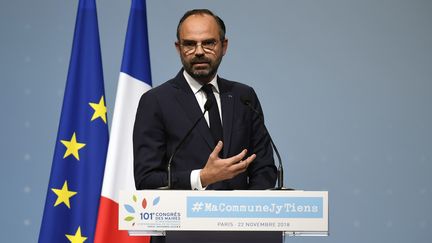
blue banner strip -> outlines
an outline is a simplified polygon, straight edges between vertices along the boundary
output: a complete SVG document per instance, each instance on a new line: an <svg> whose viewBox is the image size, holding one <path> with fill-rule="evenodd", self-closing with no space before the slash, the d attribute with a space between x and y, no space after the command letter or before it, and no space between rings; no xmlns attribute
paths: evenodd
<svg viewBox="0 0 432 243"><path fill-rule="evenodd" d="M256 197L187 197L187 217L194 218L323 218L323 199L320 197L269 197L262 198Z"/></svg>

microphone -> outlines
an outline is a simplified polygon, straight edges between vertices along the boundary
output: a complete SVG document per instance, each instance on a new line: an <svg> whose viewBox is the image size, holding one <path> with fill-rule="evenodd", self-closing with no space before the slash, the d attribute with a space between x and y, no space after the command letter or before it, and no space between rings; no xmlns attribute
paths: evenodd
<svg viewBox="0 0 432 243"><path fill-rule="evenodd" d="M178 151L183 144L197 125L203 118L206 112L212 107L213 103L211 100L207 99L206 103L204 105L204 111L201 116L197 119L193 125L175 148L172 154L169 159L167 167L168 179L168 183L167 187L163 188L159 188L162 189L171 189L172 185L171 174L171 167L172 161Z"/></svg>
<svg viewBox="0 0 432 243"><path fill-rule="evenodd" d="M282 162L281 157L277 148L273 141L269 132L264 123L264 121L263 114L252 106L251 103L250 99L246 96L241 96L240 99L243 104L249 107L252 111L258 115L262 125L264 128L270 139L270 142L275 152L278 159L279 165L277 171L277 178L278 184L276 188L274 189L279 190L284 190L288 188L285 188L284 189L283 172L283 166ZM294 190L290 188L289 188L288 189L288 190Z"/></svg>

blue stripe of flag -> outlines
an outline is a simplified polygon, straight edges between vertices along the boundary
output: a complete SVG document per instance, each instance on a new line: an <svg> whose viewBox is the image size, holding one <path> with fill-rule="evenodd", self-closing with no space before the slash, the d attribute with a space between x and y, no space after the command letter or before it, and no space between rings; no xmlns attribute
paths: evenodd
<svg viewBox="0 0 432 243"><path fill-rule="evenodd" d="M128 25L125 43L123 58L121 68L121 72L125 73L152 86L151 76L150 61L147 25L146 8L145 0L133 0L132 2Z"/></svg>

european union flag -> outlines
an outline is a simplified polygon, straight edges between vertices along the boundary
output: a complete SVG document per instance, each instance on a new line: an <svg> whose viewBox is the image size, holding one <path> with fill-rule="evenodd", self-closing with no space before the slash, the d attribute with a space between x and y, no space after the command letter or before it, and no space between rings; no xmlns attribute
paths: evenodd
<svg viewBox="0 0 432 243"><path fill-rule="evenodd" d="M39 243L82 242L93 242L106 156L108 141L107 111L105 103L103 77L97 18L95 0L80 0L78 9L73 44L62 110L58 132L42 223L39 238Z"/></svg>

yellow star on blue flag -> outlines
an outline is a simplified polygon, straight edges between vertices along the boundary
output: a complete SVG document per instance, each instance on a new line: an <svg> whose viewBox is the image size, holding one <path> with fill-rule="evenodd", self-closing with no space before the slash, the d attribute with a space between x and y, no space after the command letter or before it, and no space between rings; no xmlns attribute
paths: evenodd
<svg viewBox="0 0 432 243"><path fill-rule="evenodd" d="M80 160L78 151L84 147L85 145L86 144L77 142L76 137L76 133L74 132L70 141L66 140L61 140L61 142L67 149L65 153L63 158L65 158L69 156L69 155L73 155L77 160Z"/></svg>
<svg viewBox="0 0 432 243"><path fill-rule="evenodd" d="M93 121L98 118L101 118L106 124L106 117L107 109L105 105L104 99L103 95L100 99L99 103L94 103L90 102L89 104L94 111L94 113L91 119L91 121Z"/></svg>
<svg viewBox="0 0 432 243"><path fill-rule="evenodd" d="M86 241L87 237L82 236L81 230L81 226L80 228L79 226L75 234L76 235L71 235L67 234L65 235L67 238L71 243L84 243L82 242Z"/></svg>
<svg viewBox="0 0 432 243"><path fill-rule="evenodd" d="M65 181L61 189L52 188L51 190L57 195L57 197L54 207L60 205L58 204L64 203L69 209L70 207L70 198L75 195L77 194L77 192L71 191L69 191L67 181Z"/></svg>

